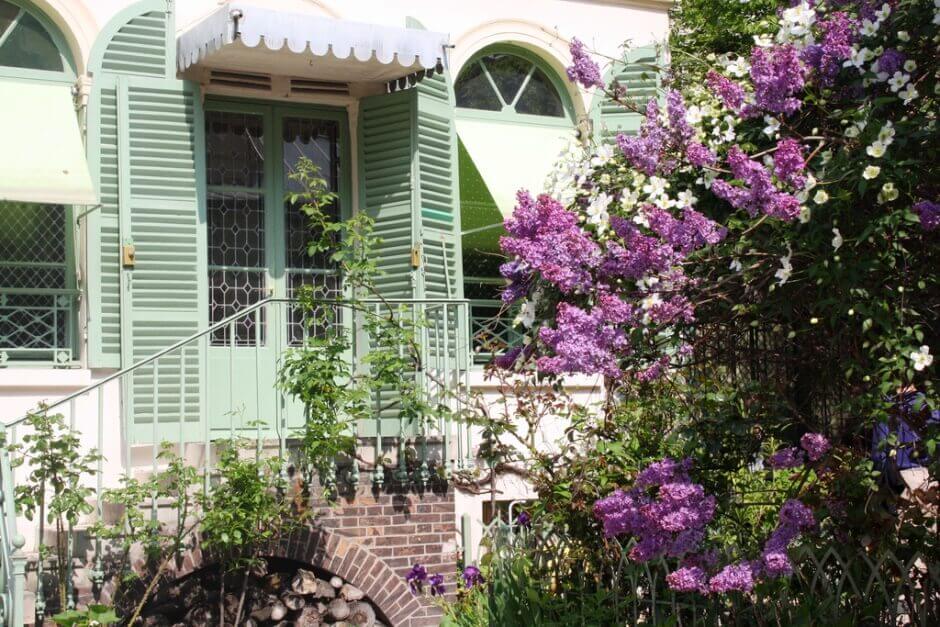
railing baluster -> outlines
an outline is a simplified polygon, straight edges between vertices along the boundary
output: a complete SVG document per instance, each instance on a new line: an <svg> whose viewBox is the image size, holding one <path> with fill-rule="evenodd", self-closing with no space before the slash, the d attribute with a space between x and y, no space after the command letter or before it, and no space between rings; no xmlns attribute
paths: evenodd
<svg viewBox="0 0 940 627"><path fill-rule="evenodd" d="M380 490L384 484L384 475L382 433L381 398L381 390L376 390L376 396L375 401L376 413L375 417L376 423L375 457L373 469L373 482ZM379 305L375 304L374 307L377 315ZM372 315L372 312L368 312L364 315ZM370 351L376 347L369 346ZM368 320L363 321L368 323Z"/></svg>
<svg viewBox="0 0 940 627"><path fill-rule="evenodd" d="M471 428L469 424L465 425L467 443L465 452L466 456L465 464L465 468L471 469L474 465L472 446L472 437ZM463 373L464 385L461 394L469 395L470 389L470 373L469 354L463 364ZM464 304L464 319L469 326L469 312L466 308L466 304ZM468 326L461 328L469 328Z"/></svg>
<svg viewBox="0 0 940 627"><path fill-rule="evenodd" d="M287 417L286 398L283 391L278 389L274 395L277 400L275 417L278 433L278 446L281 478L286 480L288 463L286 458L287 426ZM275 373L280 359L276 355L282 350L284 343L282 333L287 334L283 328L287 314L286 309L279 300L275 305L276 309L274 317L272 317L275 337L275 341L272 348L275 353Z"/></svg>
<svg viewBox="0 0 940 627"><path fill-rule="evenodd" d="M97 441L98 457L96 467L96 516L100 527L103 517L103 465L104 461L103 452L104 426L104 387L97 387L97 422ZM91 574L91 578L95 600L99 602L104 579L102 556L102 544L100 532L96 532L94 543L95 551L94 568Z"/></svg>
<svg viewBox="0 0 940 627"><path fill-rule="evenodd" d="M254 309L254 316L255 337L254 348L255 367L256 403L256 415L255 419L256 427L256 457L260 459L262 448L261 440L262 436L261 423L261 391L262 387L260 383L261 372L260 361L261 331L259 309Z"/></svg>
<svg viewBox="0 0 940 627"><path fill-rule="evenodd" d="M234 440L235 416L234 398L235 394L234 377L234 360L236 343L235 338L235 322L233 319L229 324L229 357L228 361L229 365L229 438ZM257 335L257 329L254 329L254 330Z"/></svg>
<svg viewBox="0 0 940 627"><path fill-rule="evenodd" d="M66 589L66 609L71 610L75 609L73 576L74 564L72 557L74 549L74 526L72 522L69 522L67 528L66 551L67 556L65 564L60 564L59 567L65 569ZM69 401L69 427L70 433L75 433L76 417L76 399L74 398Z"/></svg>
<svg viewBox="0 0 940 627"><path fill-rule="evenodd" d="M159 383L159 359L153 362L152 385L152 443L151 447L152 459L152 477L156 477L158 470L158 463L157 461L159 449L158 440L159 428L158 424L159 416L158 403L159 405L159 395L158 391ZM157 519L157 494L155 489L151 496L151 518L155 523Z"/></svg>
<svg viewBox="0 0 940 627"><path fill-rule="evenodd" d="M443 393L446 394L449 389L450 383L450 344L449 340L450 336L450 305L445 305L443 312L444 332L443 343L444 359L442 379L442 383L445 387ZM441 432L443 444L441 460L444 465L444 472L445 478L450 478L452 471L450 444L451 422L449 416L441 416ZM450 401L447 406L451 406Z"/></svg>
<svg viewBox="0 0 940 627"><path fill-rule="evenodd" d="M185 347L181 347L179 354L180 364L179 373L179 417L178 440L178 454L181 460L185 458L184 451L185 444L184 441L185 436L184 431L184 427L186 419L186 364Z"/></svg>

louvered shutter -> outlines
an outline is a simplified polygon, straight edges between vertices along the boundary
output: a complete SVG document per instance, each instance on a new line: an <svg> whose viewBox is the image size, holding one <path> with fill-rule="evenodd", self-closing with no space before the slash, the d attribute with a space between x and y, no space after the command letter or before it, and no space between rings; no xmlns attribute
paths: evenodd
<svg viewBox="0 0 940 627"><path fill-rule="evenodd" d="M660 83L659 75L655 68L658 62L657 51L654 46L645 46L628 51L624 60L613 63L605 78L608 83L614 79L626 90L626 99L633 103L642 111L651 97L656 97ZM639 130L643 115L625 109L623 105L612 101L598 91L592 107L592 116L595 138L608 140L620 132L635 134Z"/></svg>
<svg viewBox="0 0 940 627"><path fill-rule="evenodd" d="M197 177L199 157L197 128L201 123L201 101L194 85L175 79L173 21L167 2L148 0L119 16L114 24L105 30L92 58L97 65L91 108L90 147L102 191L102 209L95 223L90 224L88 248L91 290L100 289L100 300L90 307L91 331L90 344L96 348L98 365L131 365L195 333L205 324L205 248L200 228ZM125 389L123 400L131 441L176 440L182 431L199 425L203 350L199 343L192 343L181 356L177 351L134 373ZM122 265L122 247L132 244L136 257L133 267Z"/></svg>
<svg viewBox="0 0 940 627"><path fill-rule="evenodd" d="M376 254L382 274L377 287L386 298L453 299L462 298L462 279L460 266L459 211L455 130L452 87L446 74L435 74L425 78L412 88L363 99L360 104L359 139L360 205L376 219L376 234L384 240ZM382 433L390 437L399 434L399 424L394 409L382 414ZM443 338L443 317L433 313L429 318L428 338ZM375 424L365 424L360 426L360 435L375 435ZM457 337L459 325L466 323L450 317L451 337ZM382 407L393 400L389 393L381 396ZM412 251L419 255L420 265L413 267Z"/></svg>

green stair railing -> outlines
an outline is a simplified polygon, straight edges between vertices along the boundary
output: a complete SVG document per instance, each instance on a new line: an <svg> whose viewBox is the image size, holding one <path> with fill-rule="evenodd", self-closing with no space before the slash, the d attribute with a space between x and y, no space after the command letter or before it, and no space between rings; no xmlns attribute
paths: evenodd
<svg viewBox="0 0 940 627"><path fill-rule="evenodd" d="M282 351L297 345L297 300L268 297L82 389L39 408L42 413L67 410L69 426L81 433L82 442L104 454L107 429L123 429L118 447L122 460L99 458L94 487L96 517L101 520L106 464L110 472L118 461L122 473L143 467L157 473L161 445L170 440L183 458L191 448L202 449L197 464L207 483L213 468L214 443L237 435L267 442L276 442L277 454L286 462L292 430L289 420L289 400L274 385ZM305 301L315 307L334 308L334 319L348 326L356 345L350 358L357 362L368 348L362 340L364 315L396 316L422 323L415 327L420 366L413 374L426 401L432 406L443 405L458 413L469 389L469 301L444 299L366 299L353 302L315 299ZM473 465L471 428L444 415L434 426L424 423L409 430L401 417L395 419L396 399L378 395L373 424L359 424L359 446L373 445L373 462L361 470L356 459L346 477L355 486L361 471L371 473L376 488L386 483L385 452L390 440L399 447L399 468L389 475L409 486L428 482L429 463L438 464L442 475ZM5 423L5 442L0 453L0 470L2 522L0 526L0 617L4 626L21 627L24 623L25 568L24 539L18 530L14 490L16 475L26 469L11 469L7 446L18 444L27 428L28 415ZM228 380L230 394L247 376L256 389L249 396L255 403L253 420L245 420L235 411L206 415L209 382ZM87 569L96 595L101 589L104 578L102 539L91 538L92 559L78 567ZM420 443L417 470L404 471L403 442L406 437ZM36 560L36 614L41 617L46 609L42 559ZM115 385L121 393L117 421L105 410ZM149 449L149 461L134 463L133 447ZM78 421L79 405L92 408L96 419ZM135 413L149 415L149 430L134 423ZM440 458L429 460L428 441L439 444ZM37 547L42 543L45 531L43 520L36 520ZM273 395L277 400L269 413L261 406L263 400ZM74 557L65 567L70 582L76 566ZM240 325L266 330L247 334L238 330ZM186 422L196 407L200 413L197 422ZM168 437L167 423L176 426L174 438ZM76 531L69 529L70 546ZM158 503L151 504L155 516Z"/></svg>

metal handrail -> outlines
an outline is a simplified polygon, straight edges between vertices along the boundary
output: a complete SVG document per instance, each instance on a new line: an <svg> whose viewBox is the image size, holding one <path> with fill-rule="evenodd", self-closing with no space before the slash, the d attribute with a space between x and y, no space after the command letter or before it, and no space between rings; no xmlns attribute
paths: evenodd
<svg viewBox="0 0 940 627"><path fill-rule="evenodd" d="M76 399L150 363L198 339L226 326L252 312L269 304L278 303L297 303L296 299L277 297L270 297L257 302L155 353L96 382L45 406L46 411L60 406L72 400ZM316 304L341 306L359 303L367 305L372 304L386 304L390 305L409 304L470 304L467 299L387 299L369 298L354 301L331 299L311 299L307 301ZM6 430L15 427L28 420L29 415L25 415L3 425Z"/></svg>

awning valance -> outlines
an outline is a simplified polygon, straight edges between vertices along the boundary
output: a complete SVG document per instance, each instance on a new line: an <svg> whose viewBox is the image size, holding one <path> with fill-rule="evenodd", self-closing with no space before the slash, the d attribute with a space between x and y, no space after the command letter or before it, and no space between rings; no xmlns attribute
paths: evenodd
<svg viewBox="0 0 940 627"><path fill-rule="evenodd" d="M70 85L37 82L0 80L0 100L3 104L3 114L0 118L0 135L4 146L0 153L0 201L79 205L92 205L98 202L90 177Z"/></svg>
<svg viewBox="0 0 940 627"><path fill-rule="evenodd" d="M274 10L243 2L228 2L181 35L177 43L178 69L183 72L195 65L244 71L303 76L347 82L368 81L388 81L445 64L448 35L419 29L391 27ZM310 61L309 55L319 58Z"/></svg>

